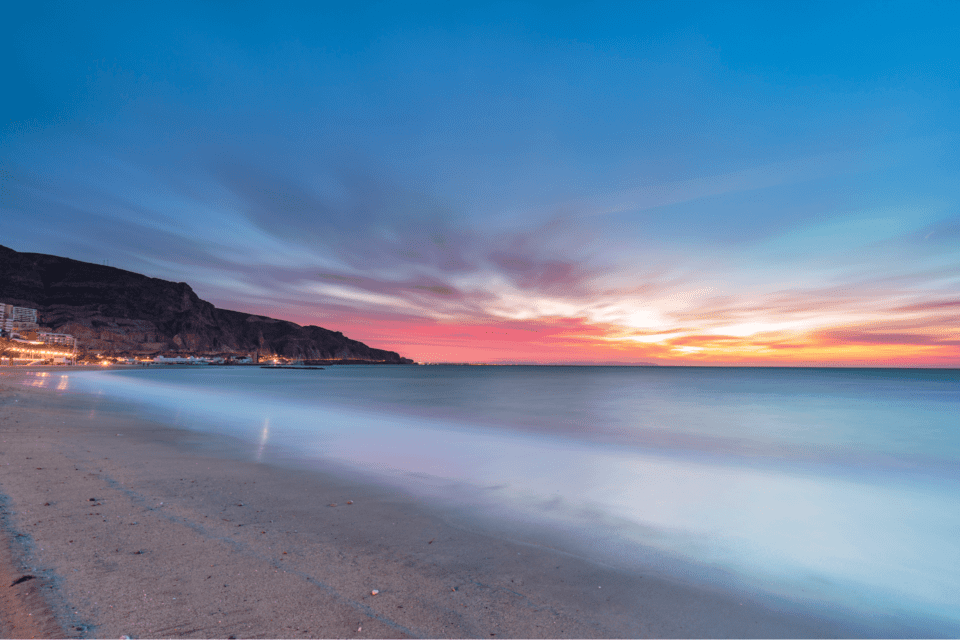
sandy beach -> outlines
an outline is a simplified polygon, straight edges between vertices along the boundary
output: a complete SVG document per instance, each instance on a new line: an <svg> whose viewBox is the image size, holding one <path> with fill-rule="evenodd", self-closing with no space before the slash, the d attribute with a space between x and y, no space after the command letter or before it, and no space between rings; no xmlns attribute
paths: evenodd
<svg viewBox="0 0 960 640"><path fill-rule="evenodd" d="M65 371L5 370L0 377L0 500L3 541L0 550L0 601L3 637L553 637L825 637L877 635L877 629L851 628L801 612L775 611L732 593L601 565L550 548L492 536L393 489L366 484L341 476L275 463L253 463L244 443L224 437L198 434L155 423L94 397L58 391L52 381Z"/></svg>

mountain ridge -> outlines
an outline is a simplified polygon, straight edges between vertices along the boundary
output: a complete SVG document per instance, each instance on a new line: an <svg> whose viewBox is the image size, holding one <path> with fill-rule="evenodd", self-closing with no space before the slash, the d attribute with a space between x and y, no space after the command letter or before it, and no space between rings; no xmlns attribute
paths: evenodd
<svg viewBox="0 0 960 640"><path fill-rule="evenodd" d="M405 364L414 362L392 351L376 349L346 337L342 333L311 325L304 326L288 321L219 308L199 297L187 283L176 283L121 269L46 254L21 252L0 245L0 302L38 309L39 324L76 336L81 351L112 355L186 354L229 354L244 355L255 352L263 356L275 355L316 360L348 360Z"/></svg>

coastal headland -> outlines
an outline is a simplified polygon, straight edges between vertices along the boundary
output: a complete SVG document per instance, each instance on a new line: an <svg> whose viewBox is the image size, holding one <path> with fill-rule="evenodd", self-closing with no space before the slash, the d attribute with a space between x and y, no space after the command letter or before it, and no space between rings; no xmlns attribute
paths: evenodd
<svg viewBox="0 0 960 640"><path fill-rule="evenodd" d="M221 436L195 433L160 424L94 396L69 392L61 369L0 369L0 497L2 532L0 572L5 637L565 637L838 637L865 633L803 612L776 611L730 592L597 564L544 545L528 544L489 534L405 494L327 469L298 468L278 458L258 462L247 444Z"/></svg>
<svg viewBox="0 0 960 640"><path fill-rule="evenodd" d="M0 302L36 310L39 323L76 339L79 360L90 360L92 356L115 356L136 357L207 355L225 357L274 357L349 362L408 364L413 362L392 351L374 348L345 336L340 332L312 325L302 326L289 321L219 308L200 298L187 283L175 283L116 268L45 254L19 252L0 245Z"/></svg>

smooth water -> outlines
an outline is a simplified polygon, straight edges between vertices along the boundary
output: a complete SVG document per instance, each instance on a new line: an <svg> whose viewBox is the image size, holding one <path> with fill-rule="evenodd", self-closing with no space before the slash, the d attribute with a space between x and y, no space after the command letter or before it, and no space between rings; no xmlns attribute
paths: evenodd
<svg viewBox="0 0 960 640"><path fill-rule="evenodd" d="M960 370L594 367L338 366L319 371L264 370L244 367L155 368L70 374L70 387L148 406L151 414L191 429L228 433L250 442L250 455L259 461L267 451L307 462L335 462L406 490L470 509L479 518L540 528L578 553L627 568L652 565L700 567L702 577L787 598L842 607L861 615L902 615L928 621L951 633L960 628Z"/></svg>

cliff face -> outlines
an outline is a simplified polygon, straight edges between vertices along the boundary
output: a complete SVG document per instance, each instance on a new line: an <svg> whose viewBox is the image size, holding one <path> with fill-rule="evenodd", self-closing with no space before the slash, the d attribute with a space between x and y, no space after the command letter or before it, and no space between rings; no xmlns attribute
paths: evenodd
<svg viewBox="0 0 960 640"><path fill-rule="evenodd" d="M410 362L394 352L371 348L335 332L316 326L301 326L291 322L220 309L199 298L187 284L170 282L114 268L44 254L20 253L0 245L0 302L38 309L39 324L76 336L81 351L106 354L201 353L223 353L248 354L258 349L262 356L271 354L308 359L348 359L397 363Z"/></svg>

